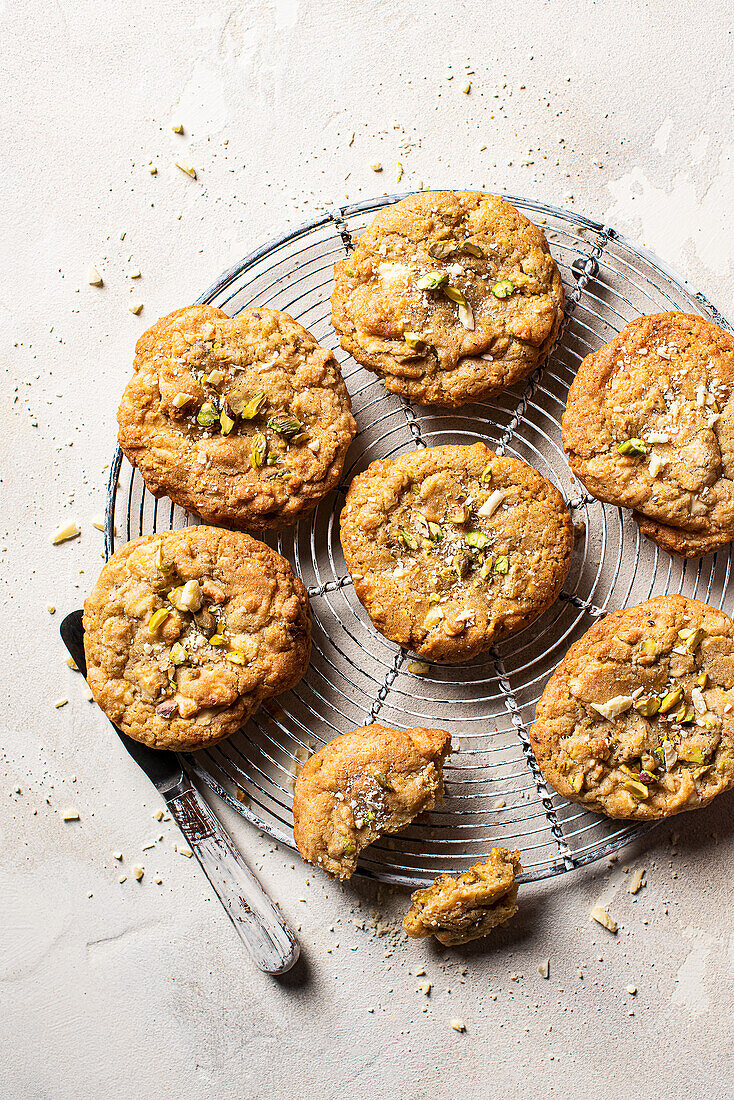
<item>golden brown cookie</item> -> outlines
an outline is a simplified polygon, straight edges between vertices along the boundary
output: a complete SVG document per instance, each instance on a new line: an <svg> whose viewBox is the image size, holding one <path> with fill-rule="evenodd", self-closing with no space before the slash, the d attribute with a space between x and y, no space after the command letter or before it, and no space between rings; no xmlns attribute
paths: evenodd
<svg viewBox="0 0 734 1100"><path fill-rule="evenodd" d="M349 399L338 364L331 352L319 346L311 334L284 312L252 307L233 318L209 306L192 306L164 317L141 337L136 348L135 373L127 387L118 412L120 446L130 461L139 468L149 490L157 496L165 495L211 522L256 530L291 524L308 512L338 483L348 447L356 430Z"/></svg>
<svg viewBox="0 0 734 1100"><path fill-rule="evenodd" d="M205 526L197 526L143 537L125 545L110 557L85 605L84 619L87 678L96 702L125 734L152 747L188 751L210 745L240 728L263 701L294 686L306 671L310 652L310 611L305 588L284 558L248 535Z"/></svg>
<svg viewBox="0 0 734 1100"><path fill-rule="evenodd" d="M445 946L462 944L487 935L496 927L510 919L517 911L516 901L518 889L514 879L522 870L518 851L511 852L503 848L492 848L487 859L455 877L444 874L439 876L430 887L412 893L412 904L403 921L405 932L414 939L433 935Z"/></svg>
<svg viewBox="0 0 734 1100"><path fill-rule="evenodd" d="M484 652L495 642L525 627L555 600L570 569L574 531L561 493L533 468L516 459L498 456L481 442L471 446L449 445L416 451L391 460L376 461L352 481L341 516L341 542L355 590L377 629L392 641L438 662L458 662Z"/></svg>
<svg viewBox="0 0 734 1100"><path fill-rule="evenodd" d="M685 558L698 558L717 551L730 544L734 534L721 531L717 533L691 532L675 527L658 523L635 511L633 517L643 535L654 542L667 553Z"/></svg>
<svg viewBox="0 0 734 1100"><path fill-rule="evenodd" d="M575 476L599 499L615 505L633 508L657 526L642 528L663 546L692 557L734 538L734 336L698 316L672 312L638 318L624 328L619 335L584 360L571 387L562 423L562 440Z"/></svg>
<svg viewBox="0 0 734 1100"><path fill-rule="evenodd" d="M295 841L303 860L317 865L339 879L346 879L354 873L360 852L381 835L401 831L419 814L443 802L443 762L451 747L450 735L441 730L419 728L394 730L375 724L335 738L306 762L297 779L293 808Z"/></svg>
<svg viewBox="0 0 734 1100"><path fill-rule="evenodd" d="M696 600L674 595L657 597L639 605L609 614L574 644L550 680L540 700L530 738L538 763L547 781L565 797L614 818L657 819L707 804L713 797L734 785L734 623L727 615Z"/></svg>
<svg viewBox="0 0 734 1100"><path fill-rule="evenodd" d="M415 194L382 210L355 244L354 252L336 265L331 318L343 347L367 368L381 375L390 391L420 403L454 407L488 396L523 378L543 361L556 338L563 315L564 296L561 278L542 231L502 198L478 192L439 191Z"/></svg>

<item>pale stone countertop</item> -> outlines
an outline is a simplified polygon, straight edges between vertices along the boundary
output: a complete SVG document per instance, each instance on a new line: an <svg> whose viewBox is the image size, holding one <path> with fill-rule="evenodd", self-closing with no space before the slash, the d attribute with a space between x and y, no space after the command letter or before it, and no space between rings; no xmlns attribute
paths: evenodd
<svg viewBox="0 0 734 1100"><path fill-rule="evenodd" d="M420 186L487 187L567 205L648 245L732 316L732 12L729 3L516 0L510 5L400 0L228 0L101 4L90 0L0 0L2 121L0 347L3 377L1 593L7 641L0 803L0 1094L16 1098L388 1098L435 1100L497 1096L725 1096L729 1091L734 940L730 931L733 797L660 828L645 847L523 893L521 916L485 945L454 951L406 941L397 930L406 894L330 884L231 814L223 817L300 934L305 964L280 982L256 973L194 861L174 854L174 825L153 820L160 803L66 665L57 629L62 613L79 606L101 563L102 535L90 524L102 511L115 412L136 337L158 316L191 300L250 247L332 204L389 191ZM143 881L120 884L116 850L147 868ZM52 529L72 518L82 526L81 539L53 548ZM616 937L588 919L600 900L621 925ZM632 897L627 868L647 867L647 886ZM177 158L197 168L196 182L173 165ZM93 263L105 279L101 289L86 282ZM433 986L429 997L418 991L422 966ZM61 813L76 806L81 821L64 824ZM370 924L371 909L380 909L388 926ZM448 1026L454 1016L466 1020L465 1035ZM550 978L537 972L549 956Z"/></svg>

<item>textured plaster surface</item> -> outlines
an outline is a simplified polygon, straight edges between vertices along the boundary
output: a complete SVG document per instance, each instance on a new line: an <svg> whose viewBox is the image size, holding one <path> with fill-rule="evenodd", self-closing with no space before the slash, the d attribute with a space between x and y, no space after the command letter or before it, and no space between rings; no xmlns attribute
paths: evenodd
<svg viewBox="0 0 734 1100"><path fill-rule="evenodd" d="M0 575L7 689L0 747L0 1096L18 1098L363 1098L442 1100L495 1096L730 1096L734 945L730 922L734 798L662 827L621 858L524 891L519 918L485 944L454 951L404 940L398 926L407 895L359 884L334 886L223 810L239 843L300 934L304 963L278 981L256 973L194 861L176 854L174 824L154 820L160 803L65 663L57 627L62 614L80 605L101 564L102 536L91 524L101 511L117 401L129 371L134 340L158 315L189 302L250 247L329 205L391 191L425 186L483 187L535 196L610 223L658 253L732 316L732 49L730 4L624 0L516 0L510 5L400 0L277 0L103 4L89 0L0 0L0 146L2 434ZM80 539L52 548L52 529L73 518L83 530ZM598 901L620 922L616 936L588 919ZM634 896L627 891L634 868L647 868L647 885ZM101 289L86 283L92 263L104 277ZM196 167L196 181L175 168L176 159ZM135 862L146 866L141 884L129 872ZM61 820L68 806L79 810L79 822ZM550 958L548 980L537 968Z"/></svg>

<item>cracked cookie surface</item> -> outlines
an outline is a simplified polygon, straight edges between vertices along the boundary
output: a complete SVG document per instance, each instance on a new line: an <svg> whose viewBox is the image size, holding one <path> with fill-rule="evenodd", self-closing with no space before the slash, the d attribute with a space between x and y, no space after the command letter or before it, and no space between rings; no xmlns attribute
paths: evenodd
<svg viewBox="0 0 734 1100"><path fill-rule="evenodd" d="M309 512L338 482L348 447L356 431L349 397L333 353L319 346L313 336L284 312L258 307L245 310L233 318L210 306L192 306L167 315L140 337L136 349L135 372L125 391L118 413L120 446L156 496L165 495L208 521L253 531L290 524Z"/></svg>
<svg viewBox="0 0 734 1100"><path fill-rule="evenodd" d="M104 567L84 609L85 648L89 684L96 702L125 734L152 747L188 751L210 745L240 728L263 701L294 686L305 672L309 661L311 617L306 589L283 557L246 534L203 526L139 537L116 552Z"/></svg>
<svg viewBox="0 0 734 1100"><path fill-rule="evenodd" d="M405 932L414 939L433 935L445 946L459 945L487 935L496 927L510 919L518 911L516 902L518 889L515 879L522 870L519 852L500 848L493 848L486 860L476 863L467 871L455 876L445 874L438 876L431 886L414 892L411 897L412 904L402 921Z"/></svg>
<svg viewBox="0 0 734 1100"><path fill-rule="evenodd" d="M625 327L619 335L584 360L571 387L562 423L562 441L574 474L596 498L615 505L633 508L644 520L640 529L665 549L687 556L698 556L732 540L734 530L734 337L710 322L696 316L672 312L639 318Z"/></svg>
<svg viewBox="0 0 734 1100"><path fill-rule="evenodd" d="M611 613L574 644L549 681L538 704L530 739L539 765L547 781L565 797L611 817L652 820L704 805L734 784L734 623L727 615L696 600L672 595L657 597L635 607Z"/></svg>
<svg viewBox="0 0 734 1100"><path fill-rule="evenodd" d="M441 730L417 727L402 731L374 724L337 737L312 756L304 765L297 779L293 807L295 841L303 860L317 865L338 879L346 879L354 873L360 852L381 835L401 831L419 814L443 802L443 763L451 748L450 735Z"/></svg>
<svg viewBox="0 0 734 1100"><path fill-rule="evenodd" d="M455 407L493 394L526 376L544 360L556 337L563 316L564 296L561 278L542 231L503 199L479 192L446 191L417 193L381 211L355 245L354 252L335 266L335 286L332 296L332 321L344 347L362 365L382 376L389 390L418 403Z"/></svg>
<svg viewBox="0 0 734 1100"><path fill-rule="evenodd" d="M562 494L533 468L516 459L496 455L483 443L468 446L450 445L416 451L391 460L376 461L352 481L340 519L342 548L359 597L376 628L387 638L429 659L450 663L474 657L499 640L524 628L554 602L570 569L573 546L573 528Z"/></svg>

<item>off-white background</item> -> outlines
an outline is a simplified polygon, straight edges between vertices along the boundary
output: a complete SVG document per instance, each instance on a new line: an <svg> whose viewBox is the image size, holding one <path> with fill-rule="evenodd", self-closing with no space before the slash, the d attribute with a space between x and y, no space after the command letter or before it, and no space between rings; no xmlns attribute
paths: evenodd
<svg viewBox="0 0 734 1100"><path fill-rule="evenodd" d="M194 861L175 854L176 829L153 819L160 803L66 664L57 629L62 614L80 605L101 564L102 535L90 524L101 513L116 410L137 336L161 314L188 302L253 245L329 205L397 189L398 161L405 171L399 187L482 187L532 195L603 220L652 248L732 315L731 7L725 0L468 3L461 0L215 0L128 0L0 0L0 251L0 354L2 358L2 541L0 559L6 698L0 743L0 1094L15 1098L373 1098L437 1100L500 1096L731 1096L733 799L660 828L647 847L524 893L519 919L487 943L454 952L404 940L398 927L407 896L329 883L239 820L226 819L301 936L304 964L280 982L256 973ZM54 527L71 518L82 526L82 538L55 549L49 542ZM616 938L587 918L597 900L621 923ZM647 886L633 898L625 868L647 867ZM90 263L105 277L101 290L86 284ZM196 182L173 166L178 158L196 167ZM433 984L429 997L418 991L422 967ZM64 824L61 814L73 805L81 822ZM129 874L134 862L146 866L140 885ZM465 1035L449 1028L453 1016L466 1020ZM538 964L550 957L550 979L540 978Z"/></svg>

